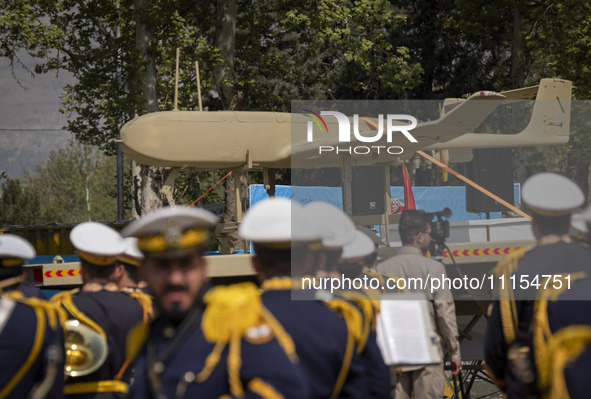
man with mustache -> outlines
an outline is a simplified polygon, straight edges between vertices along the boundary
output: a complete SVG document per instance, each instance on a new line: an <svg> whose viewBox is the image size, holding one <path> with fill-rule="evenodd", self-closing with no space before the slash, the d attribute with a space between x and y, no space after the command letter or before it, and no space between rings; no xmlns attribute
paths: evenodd
<svg viewBox="0 0 591 399"><path fill-rule="evenodd" d="M211 398L250 397L275 398L305 398L304 382L294 364L297 359L291 339L272 317L265 314L256 285L247 283L209 288L206 260L202 249L209 239L208 228L215 225L217 217L204 209L171 207L160 209L129 225L124 231L124 235L138 237L138 246L145 256L141 266L141 274L154 298L158 316L148 325L140 326L130 334L128 341L137 343L134 381L130 391L130 398L146 399L207 397Z"/></svg>
<svg viewBox="0 0 591 399"><path fill-rule="evenodd" d="M407 210L403 211L399 224L399 232L403 246L396 255L377 265L378 272L391 277L414 278L424 281L430 276L446 276L445 266L441 263L422 255L428 250L431 239L431 228L429 216L422 210ZM440 354L443 360L443 351L440 343L444 342L450 357L452 375L456 377L460 373L462 365L454 302L451 291L445 287L430 291L408 287L407 292L417 291L426 294L428 311L433 330L431 334L437 337ZM444 365L441 363L436 365L391 367L392 380L394 385L394 397L398 399L414 397L439 399L443 396L445 385Z"/></svg>

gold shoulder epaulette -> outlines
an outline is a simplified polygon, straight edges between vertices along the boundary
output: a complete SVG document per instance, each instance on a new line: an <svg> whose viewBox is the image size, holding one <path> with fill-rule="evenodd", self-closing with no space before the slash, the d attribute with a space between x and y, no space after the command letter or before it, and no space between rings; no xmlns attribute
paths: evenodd
<svg viewBox="0 0 591 399"><path fill-rule="evenodd" d="M241 397L244 391L240 377L240 367L241 363L240 342L243 338L252 343L260 343L267 342L274 335L285 352L292 361L297 361L294 344L291 338L271 313L263 306L259 291L256 285L252 283L241 283L227 286L219 286L212 289L205 295L204 300L206 306L202 319L201 327L205 339L215 344L213 351L207 356L204 369L196 375L195 381L200 382L206 380L219 361L224 347L228 345L228 351L227 366L230 389L234 396Z"/></svg>
<svg viewBox="0 0 591 399"><path fill-rule="evenodd" d="M262 304L261 298L256 285L252 283L241 283L233 285L213 287L205 296L204 299L206 306L203 316L202 325L202 329L205 337L208 341L213 342L223 341L228 342L233 334L237 333L243 337L247 329L258 325L261 321L260 319Z"/></svg>
<svg viewBox="0 0 591 399"><path fill-rule="evenodd" d="M14 298L14 300L25 304L29 306L46 314L48 318L51 329L54 329L58 327L58 325L63 327L67 319L67 315L64 309L57 302L53 302L43 299L37 298L23 297L18 298Z"/></svg>
<svg viewBox="0 0 591 399"><path fill-rule="evenodd" d="M57 303L58 303L62 302L64 298L69 297L70 297L81 290L77 288L71 290L59 292L51 297L50 302Z"/></svg>

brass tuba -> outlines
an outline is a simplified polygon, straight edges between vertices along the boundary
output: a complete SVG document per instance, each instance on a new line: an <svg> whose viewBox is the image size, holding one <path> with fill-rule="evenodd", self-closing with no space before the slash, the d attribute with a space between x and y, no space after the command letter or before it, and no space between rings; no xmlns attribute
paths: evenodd
<svg viewBox="0 0 591 399"><path fill-rule="evenodd" d="M105 362L108 352L108 345L106 339L94 330L76 320L68 320L65 324L65 367L64 371L67 376L74 377L87 375L97 370Z"/></svg>

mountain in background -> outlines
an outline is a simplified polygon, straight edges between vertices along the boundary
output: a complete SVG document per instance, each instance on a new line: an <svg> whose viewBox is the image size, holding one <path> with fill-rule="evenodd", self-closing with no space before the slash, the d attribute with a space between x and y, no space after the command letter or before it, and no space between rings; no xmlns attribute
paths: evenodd
<svg viewBox="0 0 591 399"><path fill-rule="evenodd" d="M4 171L11 178L22 178L24 171L32 171L35 166L40 164L48 159L51 151L66 146L71 134L65 131L36 131L32 132L22 131L0 131L0 171Z"/></svg>
<svg viewBox="0 0 591 399"><path fill-rule="evenodd" d="M66 115L59 112L63 87L72 80L71 76L63 74L57 75L53 73L33 76L21 66L15 64L13 75L8 59L0 58L0 92L4 94L0 98L0 172L4 170L10 178L21 178L25 170L31 171L33 167L45 161L52 150L66 146L68 139L72 136L69 132L61 130L67 123ZM20 59L31 71L36 63L30 58L24 56Z"/></svg>

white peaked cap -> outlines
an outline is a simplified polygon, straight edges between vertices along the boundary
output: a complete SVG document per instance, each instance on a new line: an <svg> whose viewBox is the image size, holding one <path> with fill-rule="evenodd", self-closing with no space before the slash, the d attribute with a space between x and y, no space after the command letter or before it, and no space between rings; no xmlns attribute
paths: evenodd
<svg viewBox="0 0 591 399"><path fill-rule="evenodd" d="M365 233L359 230L356 230L354 240L348 244L343 247L343 252L340 259L352 259L363 258L371 254L376 251L375 245L372 239Z"/></svg>
<svg viewBox="0 0 591 399"><path fill-rule="evenodd" d="M316 223L307 214L302 206L297 203L286 198L276 197L271 197L255 204L246 214L239 227L238 234L244 239L259 243L305 242L309 242L320 241L322 235Z"/></svg>
<svg viewBox="0 0 591 399"><path fill-rule="evenodd" d="M172 222L181 230L199 227L210 227L215 225L219 218L211 212L201 208L189 207L171 206L157 209L153 212L146 215L128 225L122 232L123 237L137 237L162 234Z"/></svg>
<svg viewBox="0 0 591 399"><path fill-rule="evenodd" d="M11 234L2 234L0 237L0 258L18 258L26 260L34 258L36 256L36 252L33 246L25 239L19 236Z"/></svg>
<svg viewBox="0 0 591 399"><path fill-rule="evenodd" d="M580 215L581 219L585 221L587 224L591 224L591 206L587 206L587 208L580 213Z"/></svg>
<svg viewBox="0 0 591 399"><path fill-rule="evenodd" d="M322 226L322 245L327 248L340 248L354 240L356 229L354 224L350 217L337 207L326 202L316 201L307 204L304 208L310 217Z"/></svg>
<svg viewBox="0 0 591 399"><path fill-rule="evenodd" d="M133 258L142 259L144 258L144 256L138 247L138 239L135 237L126 237L128 238L124 238L125 250L124 249L123 255L125 255Z"/></svg>
<svg viewBox="0 0 591 399"><path fill-rule="evenodd" d="M583 205L585 201L584 195L581 189L573 182L569 179L559 174L548 172L544 172L534 175L526 180L523 186L522 199L533 211L541 215L550 216L555 216L566 215L570 213L575 209Z"/></svg>
<svg viewBox="0 0 591 399"><path fill-rule="evenodd" d="M90 254L107 257L114 257L120 254L125 250L125 246L122 237L119 232L108 226L97 222L85 222L79 224L73 228L70 234L70 240L76 249L85 253Z"/></svg>

